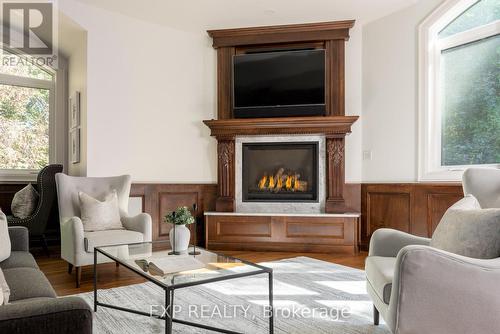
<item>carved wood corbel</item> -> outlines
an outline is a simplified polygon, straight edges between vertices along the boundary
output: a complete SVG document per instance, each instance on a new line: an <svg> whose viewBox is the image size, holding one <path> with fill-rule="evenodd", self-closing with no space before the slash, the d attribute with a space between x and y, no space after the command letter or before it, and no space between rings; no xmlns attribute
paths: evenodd
<svg viewBox="0 0 500 334"><path fill-rule="evenodd" d="M217 149L218 151L218 197L216 201L216 210L223 212L230 212L234 211L234 202L235 180L235 142L234 137L217 137L218 143Z"/></svg>
<svg viewBox="0 0 500 334"><path fill-rule="evenodd" d="M325 209L326 213L340 213L345 212L345 202L343 194L343 188L345 181L345 136L327 136L326 139L327 152L326 157L327 179L327 195Z"/></svg>

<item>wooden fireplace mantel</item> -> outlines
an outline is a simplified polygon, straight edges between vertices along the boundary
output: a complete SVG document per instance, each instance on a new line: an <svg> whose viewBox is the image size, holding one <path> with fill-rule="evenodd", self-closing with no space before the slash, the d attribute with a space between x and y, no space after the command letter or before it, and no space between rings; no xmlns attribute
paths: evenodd
<svg viewBox="0 0 500 334"><path fill-rule="evenodd" d="M337 135L342 137L351 132L351 126L358 118L358 116L320 116L316 117L298 117L276 118L229 119L217 120L207 120L203 121L211 130L211 135L220 138L231 138L237 135L271 135L294 134L322 134L334 136Z"/></svg>
<svg viewBox="0 0 500 334"><path fill-rule="evenodd" d="M205 120L204 123L211 129L211 135L217 138L218 180L218 194L216 205L216 212L235 212L235 137L240 136L314 134L326 135L326 180L327 188L325 208L326 213L341 213L346 212L343 190L345 182L345 135L350 133L352 124L357 120L359 116L345 116L345 44L349 37L349 30L354 26L355 20L327 22L214 30L207 31L213 41L213 46L217 51L217 120ZM235 119L233 107L233 57L243 53L283 50L291 49L323 49L325 53L325 116L308 117L258 118L246 119Z"/></svg>
<svg viewBox="0 0 500 334"><path fill-rule="evenodd" d="M326 172L327 194L325 208L326 212L345 212L343 192L345 169L345 136L350 133L352 124L357 120L359 116L319 116L317 117L256 118L246 119L205 120L204 122L211 130L211 135L217 138L218 146L218 178L219 196L216 203L216 209L220 212L234 212L235 170L235 136L280 135L309 134L326 135Z"/></svg>

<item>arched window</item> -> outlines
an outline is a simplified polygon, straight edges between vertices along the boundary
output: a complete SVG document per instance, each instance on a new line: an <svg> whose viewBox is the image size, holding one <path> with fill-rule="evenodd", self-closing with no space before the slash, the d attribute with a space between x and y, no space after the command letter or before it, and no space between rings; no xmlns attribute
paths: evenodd
<svg viewBox="0 0 500 334"><path fill-rule="evenodd" d="M12 177L16 180L25 179L32 179L34 174L45 165L54 160L54 154L51 143L54 124L52 120L54 116L55 72L32 63L31 59L10 53L3 49L0 66L0 178L5 179Z"/></svg>
<svg viewBox="0 0 500 334"><path fill-rule="evenodd" d="M451 0L444 3L422 23L419 33L419 107L420 117L419 126L419 180L459 180L464 169L471 166L500 166L500 0Z"/></svg>

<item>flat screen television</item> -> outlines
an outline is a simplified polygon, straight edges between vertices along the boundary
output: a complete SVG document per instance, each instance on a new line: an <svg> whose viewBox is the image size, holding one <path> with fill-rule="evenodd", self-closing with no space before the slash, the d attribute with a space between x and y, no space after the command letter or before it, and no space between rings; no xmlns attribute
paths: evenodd
<svg viewBox="0 0 500 334"><path fill-rule="evenodd" d="M321 49L310 49L306 50L298 50L235 55L233 59L233 109L235 118L267 117L304 116L316 116L325 114L325 51Z"/></svg>

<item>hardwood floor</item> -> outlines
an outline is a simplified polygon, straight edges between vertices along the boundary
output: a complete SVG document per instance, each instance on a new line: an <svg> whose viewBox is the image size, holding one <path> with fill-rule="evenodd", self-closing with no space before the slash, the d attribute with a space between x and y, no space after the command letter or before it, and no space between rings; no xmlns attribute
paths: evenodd
<svg viewBox="0 0 500 334"><path fill-rule="evenodd" d="M93 291L93 266L87 266L82 269L80 289L75 287L75 269L72 274L68 274L68 265L64 260L60 259L58 250L51 249L51 256L47 257L43 252L33 249L33 253L40 268L44 273L56 291L57 295L62 296L86 292ZM226 251L228 252L222 252L239 258L253 262L260 262L273 261L301 256L306 256L317 259L360 269L364 269L364 263L367 253L363 252L356 256L335 254L303 253L275 252ZM98 266L98 286L103 289L129 285L145 282L138 275L123 267L118 267L113 263L103 264Z"/></svg>

